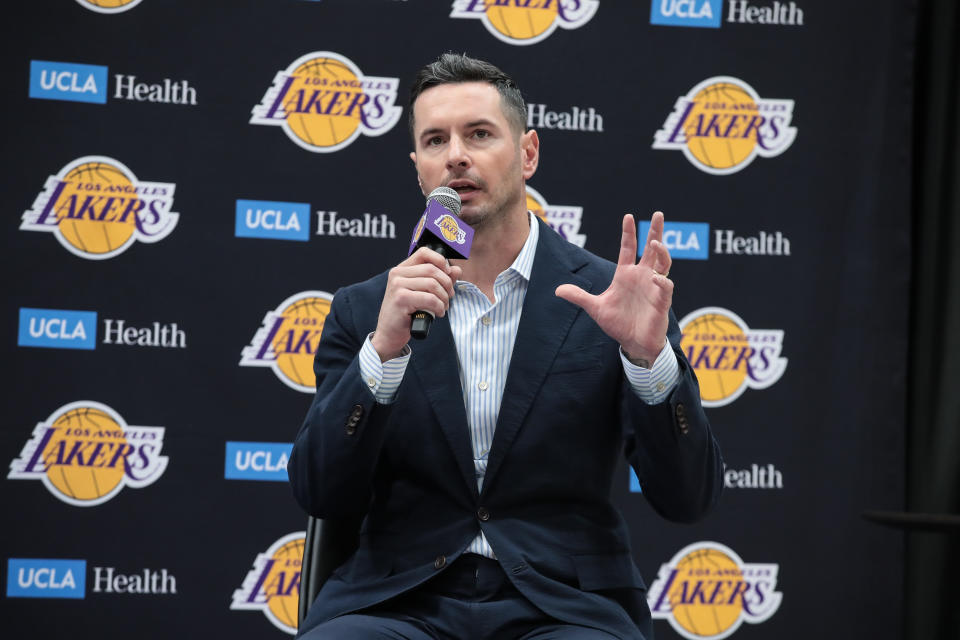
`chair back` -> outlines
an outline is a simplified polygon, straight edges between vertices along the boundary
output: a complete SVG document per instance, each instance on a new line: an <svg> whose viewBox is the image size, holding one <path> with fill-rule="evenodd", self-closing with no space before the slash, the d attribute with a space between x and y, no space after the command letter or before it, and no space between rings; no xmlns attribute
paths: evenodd
<svg viewBox="0 0 960 640"><path fill-rule="evenodd" d="M306 616L309 607L332 572L341 565L356 551L359 541L360 520L321 520L310 516L307 524L300 580L300 591L298 613L298 620L301 624Z"/></svg>

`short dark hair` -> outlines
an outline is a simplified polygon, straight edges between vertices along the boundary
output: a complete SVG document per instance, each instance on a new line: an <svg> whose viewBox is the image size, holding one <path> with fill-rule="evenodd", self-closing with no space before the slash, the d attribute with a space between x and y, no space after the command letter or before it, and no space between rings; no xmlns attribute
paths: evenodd
<svg viewBox="0 0 960 640"><path fill-rule="evenodd" d="M410 92L408 123L410 134L414 137L414 103L423 92L433 87L444 84L471 82L485 82L494 86L501 95L501 105L510 125L519 133L526 132L527 111L525 103L519 88L513 79L497 67L489 62L469 57L465 53L459 54L449 52L441 55L437 61L427 65L418 71Z"/></svg>

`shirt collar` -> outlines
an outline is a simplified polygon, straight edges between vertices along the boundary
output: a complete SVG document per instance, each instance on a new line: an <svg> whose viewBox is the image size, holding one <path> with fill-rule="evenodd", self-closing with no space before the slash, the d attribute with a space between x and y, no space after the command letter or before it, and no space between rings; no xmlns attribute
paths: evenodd
<svg viewBox="0 0 960 640"><path fill-rule="evenodd" d="M513 272L524 278L528 282L529 282L532 269L532 265L536 251L539 235L539 226L537 217L531 212L528 211L529 229L528 237L515 260L506 271L505 273Z"/></svg>

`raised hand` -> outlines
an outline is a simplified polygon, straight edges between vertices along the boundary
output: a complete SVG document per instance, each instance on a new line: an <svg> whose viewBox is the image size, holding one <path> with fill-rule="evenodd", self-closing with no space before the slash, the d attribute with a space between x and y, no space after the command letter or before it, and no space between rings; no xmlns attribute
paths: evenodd
<svg viewBox="0 0 960 640"><path fill-rule="evenodd" d="M450 266L440 254L427 248L422 247L389 272L385 294L381 306L376 329L371 342L383 362L400 355L411 337L410 330L411 314L418 310L430 311L437 317L443 317L454 294L454 283L461 277L462 269L458 266Z"/></svg>
<svg viewBox="0 0 960 640"><path fill-rule="evenodd" d="M610 286L601 295L592 295L571 283L558 286L555 295L583 308L604 332L619 343L630 360L648 369L664 347L674 284L668 277L671 261L669 252L663 243L664 218L662 212L655 212L652 217L642 258L636 263L637 247L636 226L632 214L623 217L621 244L616 272Z"/></svg>

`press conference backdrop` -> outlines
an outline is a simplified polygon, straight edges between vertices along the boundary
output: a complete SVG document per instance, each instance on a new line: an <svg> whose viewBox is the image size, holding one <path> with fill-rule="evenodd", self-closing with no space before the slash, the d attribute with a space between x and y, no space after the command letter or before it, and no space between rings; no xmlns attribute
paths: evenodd
<svg viewBox="0 0 960 640"><path fill-rule="evenodd" d="M622 213L664 211L684 349L700 380L703 400L728 464L721 504L696 525L673 525L654 515L626 466L612 490L628 521L659 638L897 638L901 627L902 538L860 521L860 509L902 509L905 381L912 14L899 3L744 0L316 1L51 0L24 4L5 23L2 44L7 73L2 190L6 207L2 257L7 292L0 321L6 414L1 434L4 591L0 633L8 637L282 637L294 633L305 520L286 485L285 462L314 390L311 362L334 292L400 262L423 203L408 155L407 90L416 70L449 49L492 60L517 78L528 102L528 124L540 133L543 161L528 187L528 206L567 240L615 260Z"/></svg>

